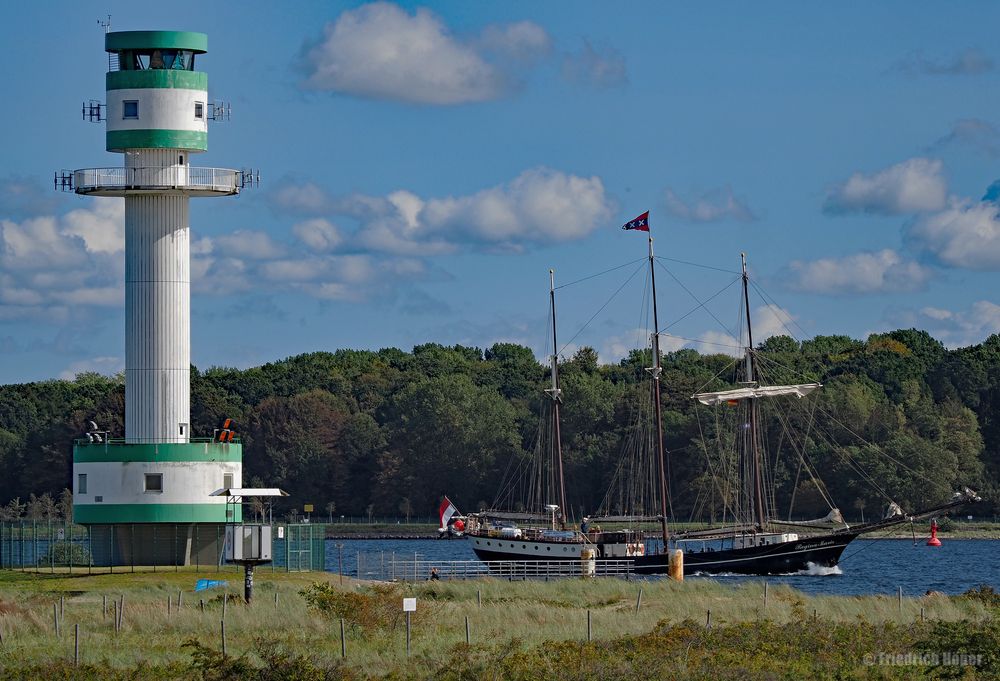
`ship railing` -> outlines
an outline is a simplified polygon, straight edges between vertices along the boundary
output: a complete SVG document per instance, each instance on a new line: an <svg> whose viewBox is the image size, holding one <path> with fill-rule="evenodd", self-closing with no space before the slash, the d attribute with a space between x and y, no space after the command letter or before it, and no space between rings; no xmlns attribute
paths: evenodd
<svg viewBox="0 0 1000 681"><path fill-rule="evenodd" d="M362 578L390 581L428 581L435 575L442 580L490 578L517 579L536 579L579 578L585 576L630 578L635 575L634 561L630 559L608 559L591 561L581 560L524 561L434 560L423 559L411 560L399 560L394 557L389 561L385 561L371 569L358 570Z"/></svg>

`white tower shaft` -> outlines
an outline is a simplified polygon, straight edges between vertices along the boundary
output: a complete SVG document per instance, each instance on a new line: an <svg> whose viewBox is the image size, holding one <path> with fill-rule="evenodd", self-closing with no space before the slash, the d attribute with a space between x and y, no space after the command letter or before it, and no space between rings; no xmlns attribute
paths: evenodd
<svg viewBox="0 0 1000 681"><path fill-rule="evenodd" d="M188 443L190 435L190 243L189 198L181 193L128 193L125 198L125 237L126 401L125 435L128 443ZM144 174L155 173L155 168L163 168L165 174L176 175L184 166L176 161L187 156L172 150L142 150L126 154L126 167L142 168Z"/></svg>

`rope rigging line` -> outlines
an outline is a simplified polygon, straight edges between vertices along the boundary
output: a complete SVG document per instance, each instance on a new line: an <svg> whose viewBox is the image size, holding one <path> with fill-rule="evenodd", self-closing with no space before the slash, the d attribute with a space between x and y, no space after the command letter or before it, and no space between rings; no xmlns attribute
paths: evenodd
<svg viewBox="0 0 1000 681"><path fill-rule="evenodd" d="M593 321L617 296L637 274L644 267L640 266L626 279L612 295L587 321L559 350L560 356L566 348L570 346L573 342Z"/></svg>
<svg viewBox="0 0 1000 681"><path fill-rule="evenodd" d="M739 275L740 272L730 270L713 266L704 265L687 261L661 256L653 256L657 260L668 261L700 268L710 270Z"/></svg>
<svg viewBox="0 0 1000 681"><path fill-rule="evenodd" d="M609 273L647 259L643 257L622 264L594 274L586 276L568 283L559 285L555 287L555 290L560 290Z"/></svg>
<svg viewBox="0 0 1000 681"><path fill-rule="evenodd" d="M721 328L732 335L732 333L729 329L712 311L708 309L702 301L676 277L671 270L661 263L658 263L663 270L696 302L703 309L719 324Z"/></svg>

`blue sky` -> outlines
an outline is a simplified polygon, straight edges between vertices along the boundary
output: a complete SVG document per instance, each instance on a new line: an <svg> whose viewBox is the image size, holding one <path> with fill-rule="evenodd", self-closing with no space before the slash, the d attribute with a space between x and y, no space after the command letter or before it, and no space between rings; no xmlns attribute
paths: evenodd
<svg viewBox="0 0 1000 681"><path fill-rule="evenodd" d="M52 192L53 170L121 165L121 156L103 152L104 125L79 121L80 101L104 98L105 56L98 12L111 11L113 30L194 30L209 34L209 52L197 65L209 73L210 97L232 102L232 120L211 125L208 150L195 165L261 168L263 184L237 198L192 200L193 360L197 366L251 366L307 351L411 346L428 341L486 347L497 341L516 341L543 351L549 267L563 284L644 256L644 239L619 227L649 209L658 255L735 271L744 250L772 308L759 311L757 338L789 329L799 336L841 333L857 336L916 325L953 347L974 343L999 330L1000 219L988 188L1000 175L999 68L994 34L1000 6L984 3L542 3L106 3L108 8L57 2L4 7L0 38L11 96L3 110L4 148L0 187L0 382L30 381L94 370L112 374L124 367L121 202ZM640 338L642 285L636 278L577 336L577 331L632 272L624 269L560 291L560 337L596 348L613 362ZM705 299L733 276L665 260L658 274L663 325L681 317L695 305L665 268ZM674 326L667 347L726 348L728 333L707 314L692 314ZM727 293L713 302L715 316L732 319L737 300Z"/></svg>

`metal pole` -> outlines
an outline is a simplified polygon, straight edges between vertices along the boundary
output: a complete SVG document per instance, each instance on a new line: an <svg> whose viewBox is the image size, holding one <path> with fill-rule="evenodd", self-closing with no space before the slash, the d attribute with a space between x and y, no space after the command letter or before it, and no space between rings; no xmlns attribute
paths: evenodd
<svg viewBox="0 0 1000 681"><path fill-rule="evenodd" d="M767 604L768 598L768 583L765 579L763 586L764 587L763 592L763 611L767 612L766 611Z"/></svg>
<svg viewBox="0 0 1000 681"><path fill-rule="evenodd" d="M902 586L898 586L898 608L900 613L902 613L902 607L903 591Z"/></svg>
<svg viewBox="0 0 1000 681"><path fill-rule="evenodd" d="M343 544L338 544L339 562L339 582L342 586L343 584Z"/></svg>
<svg viewBox="0 0 1000 681"><path fill-rule="evenodd" d="M466 644L469 645L471 644L470 625L468 616L465 616L465 628Z"/></svg>
<svg viewBox="0 0 1000 681"><path fill-rule="evenodd" d="M80 640L80 625L75 623L74 628L74 667L79 665L80 650L79 646Z"/></svg>
<svg viewBox="0 0 1000 681"><path fill-rule="evenodd" d="M411 614L408 610L406 613L406 656L409 657L410 656L411 642Z"/></svg>
<svg viewBox="0 0 1000 681"><path fill-rule="evenodd" d="M341 649L341 653L342 659L346 657L346 647L345 626L345 622L344 618L340 618L340 629Z"/></svg>
<svg viewBox="0 0 1000 681"><path fill-rule="evenodd" d="M592 641L592 617L591 610L587 609L587 638L588 642Z"/></svg>
<svg viewBox="0 0 1000 681"><path fill-rule="evenodd" d="M226 634L225 621L223 618L220 622L221 632L222 656L223 654L224 659L227 655Z"/></svg>

